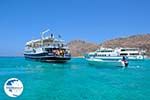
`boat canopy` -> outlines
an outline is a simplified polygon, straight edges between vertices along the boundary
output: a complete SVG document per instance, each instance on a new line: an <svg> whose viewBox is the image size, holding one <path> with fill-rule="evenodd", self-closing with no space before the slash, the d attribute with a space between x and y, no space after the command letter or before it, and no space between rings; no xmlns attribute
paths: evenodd
<svg viewBox="0 0 150 100"><path fill-rule="evenodd" d="M49 37L44 37L46 38L33 40L27 42L26 45L26 46L37 45L45 45L58 44L62 44L63 43L64 45L63 41L64 43L64 40L57 39Z"/></svg>

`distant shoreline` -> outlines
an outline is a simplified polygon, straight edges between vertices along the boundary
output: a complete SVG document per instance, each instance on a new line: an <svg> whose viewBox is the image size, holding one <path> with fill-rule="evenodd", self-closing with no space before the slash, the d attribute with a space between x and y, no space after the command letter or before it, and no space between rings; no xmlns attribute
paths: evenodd
<svg viewBox="0 0 150 100"><path fill-rule="evenodd" d="M84 56L74 56L71 58L84 58Z"/></svg>

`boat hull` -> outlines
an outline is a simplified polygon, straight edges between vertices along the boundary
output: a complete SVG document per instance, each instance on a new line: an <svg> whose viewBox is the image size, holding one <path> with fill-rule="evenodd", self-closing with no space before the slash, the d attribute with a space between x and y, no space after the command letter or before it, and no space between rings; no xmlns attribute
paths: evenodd
<svg viewBox="0 0 150 100"><path fill-rule="evenodd" d="M69 56L70 57L66 56L67 57L61 56L42 56L36 55L38 56L35 55L31 56L33 55L29 55L25 54L24 56L26 59L30 59L38 61L47 62L55 62L62 63L66 62L72 58Z"/></svg>
<svg viewBox="0 0 150 100"><path fill-rule="evenodd" d="M101 66L105 67L106 66L112 66L121 67L125 67L126 66L124 62L120 60L107 60L93 59L85 59L87 60L89 64Z"/></svg>
<svg viewBox="0 0 150 100"><path fill-rule="evenodd" d="M104 56L102 57L95 57L96 59L109 60L120 60L124 57L122 56ZM140 61L144 60L144 57L142 56L126 56L127 60L130 61Z"/></svg>

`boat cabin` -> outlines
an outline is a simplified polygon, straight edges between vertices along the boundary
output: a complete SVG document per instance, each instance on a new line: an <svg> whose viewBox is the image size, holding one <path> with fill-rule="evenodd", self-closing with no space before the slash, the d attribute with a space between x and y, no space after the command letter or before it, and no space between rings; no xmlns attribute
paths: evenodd
<svg viewBox="0 0 150 100"><path fill-rule="evenodd" d="M137 48L121 48L120 50L119 48L120 56L136 56L141 54L139 49Z"/></svg>

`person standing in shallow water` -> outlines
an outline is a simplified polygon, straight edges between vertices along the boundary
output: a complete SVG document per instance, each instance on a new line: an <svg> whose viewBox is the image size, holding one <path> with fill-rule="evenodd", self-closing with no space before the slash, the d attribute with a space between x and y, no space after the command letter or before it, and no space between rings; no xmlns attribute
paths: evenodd
<svg viewBox="0 0 150 100"><path fill-rule="evenodd" d="M124 63L126 68L128 65L128 63L125 56L123 56L122 60Z"/></svg>
<svg viewBox="0 0 150 100"><path fill-rule="evenodd" d="M122 61L126 61L125 55L124 57L123 55Z"/></svg>

